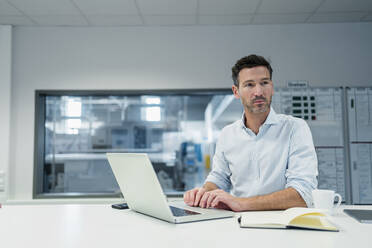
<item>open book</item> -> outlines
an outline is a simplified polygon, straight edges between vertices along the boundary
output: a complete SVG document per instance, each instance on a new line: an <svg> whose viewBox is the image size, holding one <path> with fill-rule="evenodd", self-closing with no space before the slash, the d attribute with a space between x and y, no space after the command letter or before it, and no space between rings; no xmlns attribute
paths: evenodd
<svg viewBox="0 0 372 248"><path fill-rule="evenodd" d="M249 212L242 213L242 215L239 219L240 225L241 227L256 228L299 228L319 230L334 231L339 231L338 228L328 221L326 212L318 209L306 208L290 208L283 212L273 211Z"/></svg>

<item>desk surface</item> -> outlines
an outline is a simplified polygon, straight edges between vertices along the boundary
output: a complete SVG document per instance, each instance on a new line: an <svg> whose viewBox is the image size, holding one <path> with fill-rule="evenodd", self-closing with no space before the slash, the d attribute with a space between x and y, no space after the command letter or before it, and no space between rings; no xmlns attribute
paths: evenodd
<svg viewBox="0 0 372 248"><path fill-rule="evenodd" d="M372 206L342 206L330 219L340 228L340 232L327 232L291 229L286 230L258 229L240 228L237 222L237 217L233 218L181 224L172 224L127 210L115 210L108 204L97 204L95 205L5 205L0 210L0 246L8 248L29 247L47 248L54 247L108 248L115 247L183 247L191 248L196 247L221 247L225 248L246 247L309 247L313 248L326 247L349 247L371 247L372 239L372 224L361 224L343 213L342 208L353 208L372 209Z"/></svg>

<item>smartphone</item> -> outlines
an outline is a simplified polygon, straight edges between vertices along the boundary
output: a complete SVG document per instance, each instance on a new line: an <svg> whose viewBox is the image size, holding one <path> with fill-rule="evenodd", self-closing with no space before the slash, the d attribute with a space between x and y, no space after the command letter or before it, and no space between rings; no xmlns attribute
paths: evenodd
<svg viewBox="0 0 372 248"><path fill-rule="evenodd" d="M120 203L118 204L114 204L113 203L112 208L117 209L123 210L124 209L129 209L128 205L126 204L128 203Z"/></svg>

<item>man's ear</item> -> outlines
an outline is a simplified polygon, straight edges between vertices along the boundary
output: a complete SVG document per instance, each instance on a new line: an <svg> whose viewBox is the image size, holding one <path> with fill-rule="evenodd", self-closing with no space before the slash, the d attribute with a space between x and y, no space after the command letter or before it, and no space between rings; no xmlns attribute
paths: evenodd
<svg viewBox="0 0 372 248"><path fill-rule="evenodd" d="M240 99L239 91L237 86L233 85L232 88L233 93L236 99Z"/></svg>

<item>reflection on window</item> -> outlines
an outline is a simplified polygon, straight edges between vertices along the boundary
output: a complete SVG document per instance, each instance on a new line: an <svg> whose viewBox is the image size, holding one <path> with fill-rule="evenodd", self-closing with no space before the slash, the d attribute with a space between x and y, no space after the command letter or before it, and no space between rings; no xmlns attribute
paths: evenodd
<svg viewBox="0 0 372 248"><path fill-rule="evenodd" d="M140 110L144 112L144 114L145 118L142 118L146 121L160 121L161 119L161 108L159 107L145 107Z"/></svg>
<svg viewBox="0 0 372 248"><path fill-rule="evenodd" d="M81 128L81 119L67 119L67 128L70 129L77 129Z"/></svg>
<svg viewBox="0 0 372 248"><path fill-rule="evenodd" d="M146 104L160 104L160 97L145 97L145 100Z"/></svg>
<svg viewBox="0 0 372 248"><path fill-rule="evenodd" d="M66 103L66 116L71 117L80 117L81 115L81 101L79 100L73 99L69 99L67 96Z"/></svg>
<svg viewBox="0 0 372 248"><path fill-rule="evenodd" d="M141 110L142 120L147 121L161 121L161 107L159 106L161 102L161 98L160 97L148 96L143 97L143 98L147 106L146 107L142 107Z"/></svg>
<svg viewBox="0 0 372 248"><path fill-rule="evenodd" d="M62 93L50 95L41 92L39 96L45 106L45 113L41 112L37 119L42 121L38 124L44 128L42 133L37 133L38 141L38 147L45 147L39 152L36 170L40 173L35 179L38 194L86 195L87 194L112 196L121 193L107 161L105 152L123 152L148 153L160 182L165 192L169 194L180 193L202 184L210 168L210 159L213 155L215 142L222 127L241 117L242 110L238 101L233 101L231 90L220 90L215 92L209 92L191 91L187 93L177 94L164 92L160 95L114 95L94 95L70 96Z"/></svg>

